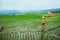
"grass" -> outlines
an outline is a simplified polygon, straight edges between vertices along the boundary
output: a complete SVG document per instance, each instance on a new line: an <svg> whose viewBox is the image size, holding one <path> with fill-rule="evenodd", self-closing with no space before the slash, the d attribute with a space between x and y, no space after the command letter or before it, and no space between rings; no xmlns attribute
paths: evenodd
<svg viewBox="0 0 60 40"><path fill-rule="evenodd" d="M51 30L55 28L56 29L59 25L60 27L60 13L55 13L54 16L53 20L51 17L50 18L48 14L30 14L18 15L4 16L0 16L0 25L3 25L5 27L4 31L8 31L19 30L33 30L36 29L34 30L40 29L41 30L42 25L41 24L41 20L42 16L45 16L46 21L45 26L45 30ZM22 36L22 34L24 38L26 36L27 38L27 34L28 35L32 36L30 37L32 39L31 37L34 37L33 39L37 37L34 36L37 35L35 36L40 37L41 33L41 32L36 33L36 32L31 33L33 32L29 33L31 34L26 33L22 33L20 34L21 36L21 40L23 40ZM14 40L18 39L18 35L17 37L18 34L17 33L14 33L10 34L9 35L7 34L5 35L7 39L7 36L6 35L10 36L11 38L13 40L12 38L14 37L15 38L16 36L16 39ZM14 36L12 36L13 34ZM38 34L39 36L37 36ZM25 34L26 34L26 35L25 36ZM16 35L15 35L15 34L16 34Z"/></svg>
<svg viewBox="0 0 60 40"><path fill-rule="evenodd" d="M8 29L11 28L11 29L17 27L17 28L22 28L23 27L23 30L24 28L28 28L28 29L30 28L30 29L38 29L38 28L41 28L41 18L42 18L42 16L45 16L45 19L46 19L46 25L45 25L45 28L50 29L50 28L53 28L59 26L60 22L59 20L60 20L60 14L59 13L58 14L54 14L56 16L52 19L51 17L48 17L49 15L48 14L24 14L24 15L11 15L11 16L0 16L0 25L3 25L5 28L8 28ZM23 26L21 27L21 26Z"/></svg>

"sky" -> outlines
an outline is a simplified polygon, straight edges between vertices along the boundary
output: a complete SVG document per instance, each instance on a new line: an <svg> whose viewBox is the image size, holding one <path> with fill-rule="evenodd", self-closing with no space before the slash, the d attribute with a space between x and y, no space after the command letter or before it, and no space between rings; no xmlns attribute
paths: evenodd
<svg viewBox="0 0 60 40"><path fill-rule="evenodd" d="M60 8L60 0L0 0L0 10L16 10L25 11L29 11L33 10L34 11L39 10L43 10L56 8Z"/></svg>

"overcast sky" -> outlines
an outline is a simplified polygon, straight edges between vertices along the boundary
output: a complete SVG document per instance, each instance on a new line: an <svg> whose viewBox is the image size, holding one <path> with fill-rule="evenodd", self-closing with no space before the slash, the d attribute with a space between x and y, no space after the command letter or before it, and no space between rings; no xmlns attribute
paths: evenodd
<svg viewBox="0 0 60 40"><path fill-rule="evenodd" d="M42 10L55 8L60 8L60 0L0 0L0 10L19 10L23 11L32 10Z"/></svg>

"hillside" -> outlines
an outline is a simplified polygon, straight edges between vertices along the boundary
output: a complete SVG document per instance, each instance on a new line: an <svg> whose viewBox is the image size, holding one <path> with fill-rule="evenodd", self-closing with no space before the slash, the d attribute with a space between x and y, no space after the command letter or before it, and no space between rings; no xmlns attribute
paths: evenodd
<svg viewBox="0 0 60 40"><path fill-rule="evenodd" d="M51 9L45 10L33 11L26 12L22 12L18 10L0 10L0 15L16 15L29 13L30 14L35 13L33 14L39 13L37 14L42 13L46 13L50 11L55 13L59 12L58 13L60 12L60 8L55 8L57 9Z"/></svg>

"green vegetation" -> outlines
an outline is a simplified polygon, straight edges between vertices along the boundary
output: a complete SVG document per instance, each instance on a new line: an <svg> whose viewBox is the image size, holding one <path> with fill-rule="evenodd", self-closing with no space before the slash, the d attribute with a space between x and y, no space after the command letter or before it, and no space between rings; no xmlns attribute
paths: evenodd
<svg viewBox="0 0 60 40"><path fill-rule="evenodd" d="M56 29L57 27L59 28L60 25L60 13L56 13L54 14L54 18L51 17L49 17L49 15L48 14L24 14L24 15L10 15L10 16L0 16L0 25L3 25L4 26L4 32L6 32L6 31L15 31L15 30L37 30L38 29L41 30L42 25L41 25L41 18L42 18L42 16L45 16L45 19L46 19L46 23L45 23L45 30L49 30L49 31L52 30L53 32L52 33L58 34L58 32L56 33L55 30L52 29ZM15 40L18 40L21 39L21 40L24 40L27 39L29 37L29 40L33 40L33 39L36 40L41 38L40 36L41 36L41 32L18 32L18 33L11 33L11 34L8 34L6 33L6 34L3 34L3 36L2 36L5 40L14 40L15 39ZM49 37L51 37L50 39L56 40L56 38L48 35L48 34L45 34L44 37L46 37L47 38L47 40L49 40L49 38L47 38L49 36ZM9 36L7 37L7 35ZM48 36L45 35L48 35ZM8 38L10 38L8 39ZM58 29L57 30L58 30ZM60 32L60 31L59 32ZM1 36L1 35L0 35ZM18 35L19 35L19 36ZM4 37L3 36L4 36ZM0 37L1 38L1 37ZM20 37L20 38L19 38ZM46 39L45 40L46 40Z"/></svg>
<svg viewBox="0 0 60 40"><path fill-rule="evenodd" d="M0 16L0 25L3 25L4 27L9 29L9 28L13 29L14 27L16 31L18 28L22 27L23 29L27 28L27 29L31 28L29 29L36 29L41 28L41 20L42 16L45 16L46 21L45 28L49 29L52 28L60 26L60 13L55 14L57 13L53 14L55 15L53 19L51 18L53 17L49 17L49 15L45 13L46 14L42 13L44 14L29 14L17 15L4 16ZM16 28L17 26L17 29Z"/></svg>

